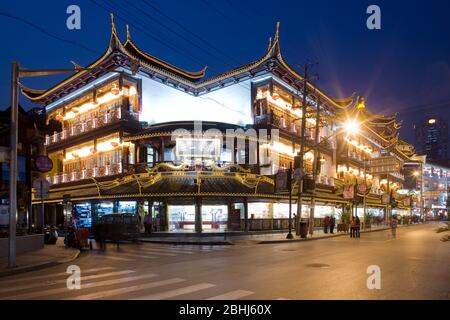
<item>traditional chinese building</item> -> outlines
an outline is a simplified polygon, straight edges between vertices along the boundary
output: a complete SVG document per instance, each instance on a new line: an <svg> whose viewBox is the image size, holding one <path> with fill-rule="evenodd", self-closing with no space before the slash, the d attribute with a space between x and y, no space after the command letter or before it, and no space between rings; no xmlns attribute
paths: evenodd
<svg viewBox="0 0 450 320"><path fill-rule="evenodd" d="M314 198L315 217L342 213L343 208L354 201L343 196L346 183L355 186L362 177L369 180L370 192L366 199L371 208L388 208L381 200L382 193L389 193L402 183L400 170L406 155L395 146L399 126L394 117L387 118L367 112L361 100L334 99L307 81L286 62L281 52L278 28L264 55L251 63L212 77L206 77L206 68L198 71L187 71L146 53L135 44L128 29L125 43L120 40L113 20L109 46L102 56L52 88L43 91L24 88L22 93L32 101L45 105L48 120L61 122L61 129L46 137L47 151L55 166L48 176L51 186L50 197L45 201L48 209L75 215L79 226L89 227L104 215L114 213L151 214L157 231L174 231L272 230L287 228L289 207L287 193L275 193L274 174L289 167L300 150L301 117L306 117L304 171L314 176L314 194L303 194L305 214L309 209L307 202ZM354 135L343 135L339 130L349 117L362 123L363 131ZM301 113L305 101L306 115ZM293 191L298 191L298 182Z"/></svg>

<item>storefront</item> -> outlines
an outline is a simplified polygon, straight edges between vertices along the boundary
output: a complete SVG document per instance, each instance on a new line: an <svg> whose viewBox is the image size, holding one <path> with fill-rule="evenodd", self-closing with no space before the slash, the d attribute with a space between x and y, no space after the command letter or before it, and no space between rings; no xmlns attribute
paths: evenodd
<svg viewBox="0 0 450 320"><path fill-rule="evenodd" d="M196 214L195 209L195 205L168 205L168 209L169 231L176 232L191 232L195 231L195 218ZM228 218L228 205L202 205L201 209L202 231L214 231L218 232L227 230Z"/></svg>

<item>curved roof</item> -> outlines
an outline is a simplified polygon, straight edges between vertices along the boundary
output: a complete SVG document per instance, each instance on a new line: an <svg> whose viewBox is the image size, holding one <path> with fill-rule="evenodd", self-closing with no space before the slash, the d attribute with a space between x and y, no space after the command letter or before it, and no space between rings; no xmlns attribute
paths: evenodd
<svg viewBox="0 0 450 320"><path fill-rule="evenodd" d="M160 74L182 84L196 93L207 91L207 87L215 84L223 80L232 78L239 75L250 72L260 67L266 66L265 63L275 62L287 71L291 76L300 81L304 81L304 78L289 65L284 59L281 53L279 42L279 24L278 22L274 40L270 42L268 49L264 56L260 59L224 73L209 78L205 78L206 67L199 71L187 71L168 63L145 52L138 47L131 39L129 30L127 25L127 40L123 44L118 37L113 15L111 14L112 27L109 45L103 55L85 68L82 68L58 84L47 90L38 90L32 89L22 86L22 93L29 99L36 102L47 102L69 91L77 89L75 85L77 80L83 83L90 81L89 72L100 64L114 58L114 53L128 57L131 65L131 61L137 61L140 65L146 69ZM343 99L333 99L308 81L307 86L331 105L341 109L349 107L353 101L353 96Z"/></svg>
<svg viewBox="0 0 450 320"><path fill-rule="evenodd" d="M171 74L174 76L193 82L197 81L205 76L206 67L197 72L186 71L182 69L170 64L147 53L138 48L131 40L131 39L127 25L127 41L123 45L118 36L113 16L111 13L111 19L112 23L110 41L107 49L102 56L97 59L86 67L79 70L58 84L46 90L38 90L29 88L23 85L21 91L27 98L33 101L37 101L41 100L82 75L88 72L107 59L113 52L117 51L137 60L145 65L153 67L156 71L161 70Z"/></svg>

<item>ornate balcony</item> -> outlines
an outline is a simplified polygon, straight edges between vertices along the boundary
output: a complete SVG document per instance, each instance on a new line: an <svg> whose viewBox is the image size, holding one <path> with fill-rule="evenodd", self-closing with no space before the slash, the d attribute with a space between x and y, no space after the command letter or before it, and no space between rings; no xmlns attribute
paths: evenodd
<svg viewBox="0 0 450 320"><path fill-rule="evenodd" d="M112 164L103 166L100 166L89 169L78 170L67 173L57 174L59 175L48 176L47 179L49 181L50 185L54 185L73 182L85 180L89 179L94 178L117 175L123 172L121 163Z"/></svg>
<svg viewBox="0 0 450 320"><path fill-rule="evenodd" d="M126 112L124 115L120 108L115 110L88 120L86 122L80 123L62 131L54 134L50 136L48 134L45 139L45 145L48 146L52 144L58 143L67 139L111 124L119 122L120 120L127 119L135 121L139 120L138 119L138 114L133 112Z"/></svg>

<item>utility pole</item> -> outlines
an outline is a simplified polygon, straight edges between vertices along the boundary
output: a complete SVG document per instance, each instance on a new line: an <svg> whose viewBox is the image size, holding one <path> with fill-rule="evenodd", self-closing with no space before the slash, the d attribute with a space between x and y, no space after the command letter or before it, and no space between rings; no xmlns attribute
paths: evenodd
<svg viewBox="0 0 450 320"><path fill-rule="evenodd" d="M17 156L18 134L18 88L19 66L17 61L12 61L11 88L11 110L10 133L10 173L9 204L9 237L8 244L9 248L8 263L8 267L12 268L16 267L16 234L17 212Z"/></svg>
<svg viewBox="0 0 450 320"><path fill-rule="evenodd" d="M314 186L315 186L319 167L318 169L319 163L319 157L320 153L318 152L320 128L320 100L321 99L317 98L316 122L315 131L315 145L317 146L314 151L313 166L313 176ZM314 225L315 203L315 187L314 188L313 193L311 197L310 210L310 216L309 233L312 238L314 231Z"/></svg>
<svg viewBox="0 0 450 320"><path fill-rule="evenodd" d="M303 181L305 175L303 166L304 162L303 159L305 151L305 140L306 124L307 102L307 95L308 91L307 90L309 75L309 69L312 64L308 63L304 65L303 93L302 106L301 133L301 139L299 157L299 167L295 169L299 169L301 173L299 181L297 204L298 229L300 231L301 220L302 208Z"/></svg>
<svg viewBox="0 0 450 320"><path fill-rule="evenodd" d="M54 75L77 72L81 70L91 70L88 68L54 69L48 70L33 70L20 68L18 61L12 61L11 86L11 111L10 134L10 163L9 208L9 226L8 249L8 267L12 268L16 266L16 234L17 212L17 157L18 135L18 98L19 78L30 77Z"/></svg>

